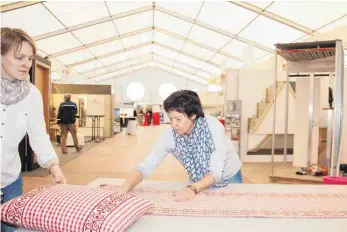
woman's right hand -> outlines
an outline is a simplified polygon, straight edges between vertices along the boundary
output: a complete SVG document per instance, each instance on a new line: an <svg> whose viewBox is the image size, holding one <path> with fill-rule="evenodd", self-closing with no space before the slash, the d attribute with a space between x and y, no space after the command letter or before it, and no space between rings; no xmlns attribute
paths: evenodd
<svg viewBox="0 0 347 232"><path fill-rule="evenodd" d="M122 186L116 191L123 194L127 194L129 191L126 187Z"/></svg>

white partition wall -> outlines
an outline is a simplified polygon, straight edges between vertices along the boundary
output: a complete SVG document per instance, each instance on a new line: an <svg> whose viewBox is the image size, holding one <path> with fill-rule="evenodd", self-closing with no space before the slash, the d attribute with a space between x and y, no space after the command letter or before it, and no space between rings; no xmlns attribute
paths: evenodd
<svg viewBox="0 0 347 232"><path fill-rule="evenodd" d="M309 124L308 120L309 114L310 96L309 98L310 88L310 78L298 78L296 81L296 104L295 111L296 109L294 128L294 147L293 166L302 167L306 167L308 160L308 147L309 139L308 141L309 133ZM313 125L312 134L312 146L310 157L311 162L316 163L318 162L319 129L320 107L320 79L315 77L314 82L314 91L313 112L312 117L313 121L317 123Z"/></svg>
<svg viewBox="0 0 347 232"><path fill-rule="evenodd" d="M256 144L262 141L272 130L272 123L267 123L267 116L264 121L265 123L260 125L258 130L254 133L248 133L248 119L256 115L257 113L257 104L262 101L265 101L266 95L266 89L270 87L273 83L274 75L274 70L268 69L246 68L242 68L238 70L232 69L227 70L227 77L225 89L225 100L242 100L241 136L240 156L242 161L247 162L270 162L271 158L269 154L259 155L247 155L250 146L255 147L251 144ZM281 107L277 107L276 111L282 116L284 113L284 96L281 97L283 103ZM283 71L278 71L279 80L284 80L285 72ZM277 125L283 124L283 118L278 117ZM278 130L278 133L283 133L283 127L278 126L276 130ZM268 115L272 121L272 110L270 106ZM283 156L279 155L275 159L281 160ZM291 105L295 105L294 98L290 103ZM291 109L291 114L295 114L295 109ZM286 91L283 91L282 95Z"/></svg>

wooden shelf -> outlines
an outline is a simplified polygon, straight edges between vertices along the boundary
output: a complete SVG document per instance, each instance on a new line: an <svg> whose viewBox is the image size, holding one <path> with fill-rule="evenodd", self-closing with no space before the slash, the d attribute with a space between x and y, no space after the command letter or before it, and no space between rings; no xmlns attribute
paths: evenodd
<svg viewBox="0 0 347 232"><path fill-rule="evenodd" d="M318 177L307 175L301 175L289 176L279 175L273 174L275 175L270 175L269 178L271 182L285 183L290 184L323 184L323 179L322 177Z"/></svg>

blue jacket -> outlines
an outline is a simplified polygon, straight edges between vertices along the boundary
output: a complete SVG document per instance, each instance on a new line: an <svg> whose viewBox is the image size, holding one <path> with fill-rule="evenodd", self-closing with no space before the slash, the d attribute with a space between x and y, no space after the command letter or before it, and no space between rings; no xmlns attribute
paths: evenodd
<svg viewBox="0 0 347 232"><path fill-rule="evenodd" d="M76 115L78 112L76 103L73 102L69 100L65 101L66 102L61 103L58 111L57 122L59 124L71 124L75 123L76 119Z"/></svg>

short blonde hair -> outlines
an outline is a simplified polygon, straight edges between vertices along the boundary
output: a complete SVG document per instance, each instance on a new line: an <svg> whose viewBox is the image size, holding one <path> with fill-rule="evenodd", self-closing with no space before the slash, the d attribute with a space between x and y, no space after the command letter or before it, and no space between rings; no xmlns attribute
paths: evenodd
<svg viewBox="0 0 347 232"><path fill-rule="evenodd" d="M36 45L34 39L21 29L10 28L6 27L2 27L1 30L1 55L5 55L14 47L15 51L19 51L21 48L24 41L28 42L32 47L33 51L33 54L36 55L37 51Z"/></svg>
<svg viewBox="0 0 347 232"><path fill-rule="evenodd" d="M66 93L64 96L64 99L67 100L71 100L71 94L70 93Z"/></svg>

